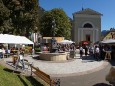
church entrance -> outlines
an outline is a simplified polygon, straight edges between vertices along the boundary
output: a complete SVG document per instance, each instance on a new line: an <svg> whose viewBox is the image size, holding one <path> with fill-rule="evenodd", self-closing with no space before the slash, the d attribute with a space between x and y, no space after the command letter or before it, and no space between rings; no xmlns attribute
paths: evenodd
<svg viewBox="0 0 115 86"><path fill-rule="evenodd" d="M89 34L87 35L86 36L86 41L92 41L89 39L91 39Z"/></svg>

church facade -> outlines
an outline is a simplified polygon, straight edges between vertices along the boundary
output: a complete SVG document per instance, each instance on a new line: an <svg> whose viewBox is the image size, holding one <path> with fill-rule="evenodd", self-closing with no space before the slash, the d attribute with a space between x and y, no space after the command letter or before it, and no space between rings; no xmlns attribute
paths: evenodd
<svg viewBox="0 0 115 86"><path fill-rule="evenodd" d="M73 25L72 30L72 40L76 42L78 44L83 41L87 41L93 43L94 43L100 40L101 36L101 18L102 14L98 12L88 8L87 9L83 9L80 11L73 13L73 23L72 27Z"/></svg>

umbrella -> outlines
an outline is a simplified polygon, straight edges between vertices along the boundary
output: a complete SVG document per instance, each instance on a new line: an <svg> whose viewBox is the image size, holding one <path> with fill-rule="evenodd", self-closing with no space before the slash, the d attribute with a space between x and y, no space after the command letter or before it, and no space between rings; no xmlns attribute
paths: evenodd
<svg viewBox="0 0 115 86"><path fill-rule="evenodd" d="M70 44L75 43L75 42L68 40L64 40L58 43L63 44Z"/></svg>

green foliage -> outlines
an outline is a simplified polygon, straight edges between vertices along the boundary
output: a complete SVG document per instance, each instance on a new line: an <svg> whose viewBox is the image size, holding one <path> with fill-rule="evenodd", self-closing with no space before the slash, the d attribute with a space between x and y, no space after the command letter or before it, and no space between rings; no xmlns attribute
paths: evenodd
<svg viewBox="0 0 115 86"><path fill-rule="evenodd" d="M4 5L2 1L3 0L0 0L0 20L4 20L5 18L5 20L9 17L10 13L9 9L6 7Z"/></svg>
<svg viewBox="0 0 115 86"><path fill-rule="evenodd" d="M33 77L20 75L15 73L13 73L13 71L0 65L0 86L44 86L35 79Z"/></svg>
<svg viewBox="0 0 115 86"><path fill-rule="evenodd" d="M10 10L6 7L4 5L2 0L0 0L0 33L3 33L4 31L8 31L8 29L12 29L10 27L11 25L7 22L9 22Z"/></svg>
<svg viewBox="0 0 115 86"><path fill-rule="evenodd" d="M40 31L43 35L44 36L52 36L53 34L52 27L52 23L53 19L55 19L56 27L54 33L55 31L55 36L64 37L68 39L69 39L71 34L70 35L71 31L71 24L69 19L65 12L64 13L63 9L56 8L49 11L46 11L42 17L40 21L40 28L41 26Z"/></svg>
<svg viewBox="0 0 115 86"><path fill-rule="evenodd" d="M40 9L42 8L38 6L38 1L36 0L0 0L0 32L2 33L6 33L6 34L8 33L20 35L23 35L27 37L29 36L29 32L35 32L39 31L39 19L40 17L38 16L42 15L42 14L44 10L42 9Z"/></svg>

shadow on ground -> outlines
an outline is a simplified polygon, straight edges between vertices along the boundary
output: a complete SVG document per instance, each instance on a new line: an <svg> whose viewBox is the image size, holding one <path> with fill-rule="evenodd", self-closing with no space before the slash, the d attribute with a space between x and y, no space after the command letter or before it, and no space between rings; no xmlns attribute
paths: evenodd
<svg viewBox="0 0 115 86"><path fill-rule="evenodd" d="M44 85L37 81L34 77L30 76L26 77L26 79L27 79L31 82L33 86L44 86Z"/></svg>
<svg viewBox="0 0 115 86"><path fill-rule="evenodd" d="M37 81L34 77L30 76L26 76L26 80L27 78L28 82L29 80L32 85L33 86L44 86L44 85ZM27 84L20 75L17 75L19 79L20 79L24 86L29 86Z"/></svg>
<svg viewBox="0 0 115 86"><path fill-rule="evenodd" d="M104 83L98 83L92 86L113 86L105 83Z"/></svg>
<svg viewBox="0 0 115 86"><path fill-rule="evenodd" d="M115 59L111 60L107 61L113 66L115 66Z"/></svg>
<svg viewBox="0 0 115 86"><path fill-rule="evenodd" d="M20 74L21 72L20 71L16 71L6 68L5 68L2 70L12 73Z"/></svg>
<svg viewBox="0 0 115 86"><path fill-rule="evenodd" d="M93 62L97 60L92 56L82 56L81 60L82 58L82 62Z"/></svg>
<svg viewBox="0 0 115 86"><path fill-rule="evenodd" d="M32 59L38 60L42 60L38 57L40 56L35 56L31 58L34 58Z"/></svg>

